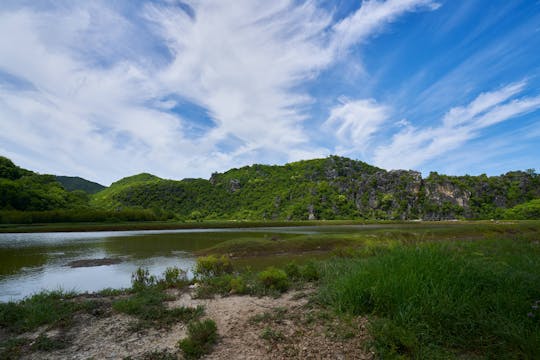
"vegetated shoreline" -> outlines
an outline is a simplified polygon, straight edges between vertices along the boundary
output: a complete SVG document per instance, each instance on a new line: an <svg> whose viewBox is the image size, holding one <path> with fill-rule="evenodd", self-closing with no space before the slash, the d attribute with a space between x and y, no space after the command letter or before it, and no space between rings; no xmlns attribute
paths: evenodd
<svg viewBox="0 0 540 360"><path fill-rule="evenodd" d="M231 220L225 221L185 222L158 221L130 222L114 223L106 222L90 223L86 222L80 223L47 223L25 224L0 224L0 233L29 233L52 232L84 232L107 231L164 230L201 229L239 228L243 229L250 228L277 227L316 226L361 225L371 226L386 225L410 225L433 224L487 224L494 223L492 220L440 220L436 221L408 220L308 220L286 221L246 221ZM495 223L501 224L534 222L536 220L497 220Z"/></svg>
<svg viewBox="0 0 540 360"><path fill-rule="evenodd" d="M341 243L332 250L334 258L305 265L292 264L255 273L234 271L228 256L231 249L252 248L253 242L234 242L213 250L220 256L210 255L198 259L199 274L194 287L188 291L182 281L170 288L154 288L156 282L145 272L138 273L132 290L114 290L56 298L52 304L69 304L72 298L78 304L75 330L62 333L62 328L72 320L61 315L55 326L37 328L25 342L7 344L2 334L6 330L0 327L0 350L21 351L27 359L103 356L113 353L118 357L129 356L133 359L176 358L180 353L177 343L186 333L186 323L172 323L172 330L155 329L155 324L169 324L171 312L192 315L196 305L205 304L207 317L216 321L220 337L207 359L225 359L241 355L255 359L276 358L296 358L319 355L323 358L335 358L336 351L349 358L372 359L375 353L382 358L468 358L479 359L500 356L507 358L532 358L540 352L540 259L540 221L509 224L479 223L424 229L424 233L405 230L385 229ZM5 326L17 305L0 305L0 319ZM67 343L76 344L85 336L87 342L78 347L62 347L63 335ZM287 248L300 238L276 240ZM277 241L268 241L261 244L272 248ZM175 283L175 276L165 276L168 282Z"/></svg>

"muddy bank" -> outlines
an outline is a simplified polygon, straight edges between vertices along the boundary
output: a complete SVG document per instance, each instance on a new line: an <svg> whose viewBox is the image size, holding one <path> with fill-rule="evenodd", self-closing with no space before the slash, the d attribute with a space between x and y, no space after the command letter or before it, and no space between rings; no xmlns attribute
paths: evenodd
<svg viewBox="0 0 540 360"><path fill-rule="evenodd" d="M98 259L86 259L71 261L65 265L74 268L87 267L91 267L109 265L119 264L119 263L123 262L123 260L119 258L102 258Z"/></svg>

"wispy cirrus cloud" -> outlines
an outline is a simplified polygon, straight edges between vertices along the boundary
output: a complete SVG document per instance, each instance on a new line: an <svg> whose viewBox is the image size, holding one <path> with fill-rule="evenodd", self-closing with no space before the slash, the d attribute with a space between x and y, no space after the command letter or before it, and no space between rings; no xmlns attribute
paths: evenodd
<svg viewBox="0 0 540 360"><path fill-rule="evenodd" d="M344 99L341 104L332 109L328 118L323 124L323 128L332 131L339 141L339 145L334 151L341 154L361 153L365 153L371 143L372 137L389 118L389 107L378 104L374 99L364 99L354 100Z"/></svg>
<svg viewBox="0 0 540 360"><path fill-rule="evenodd" d="M438 126L420 128L409 125L404 129L393 135L389 144L381 145L375 149L373 157L375 164L387 168L416 168L428 161L453 151L471 140L480 136L481 130L502 122L507 121L536 110L540 109L540 96L515 98L525 87L527 83L523 81L508 85L500 89L480 94L475 99L465 106L454 107L446 113Z"/></svg>
<svg viewBox="0 0 540 360"><path fill-rule="evenodd" d="M0 150L21 164L43 172L76 174L106 183L123 176L145 170L167 177L206 176L212 171L254 162L280 162L301 157L319 156L328 152L326 148L311 144L305 127L308 120L305 110L314 100L299 86L316 78L322 70L332 66L350 46L361 43L406 12L436 8L436 2L426 0L386 1L367 1L349 15L336 23L332 13L315 2L240 0L233 6L222 1L209 0L198 2L111 2L74 3L67 1L51 3L8 3L0 7L0 105ZM204 135L194 137L186 130L191 126L182 113L182 102L191 102L205 109L212 122Z"/></svg>

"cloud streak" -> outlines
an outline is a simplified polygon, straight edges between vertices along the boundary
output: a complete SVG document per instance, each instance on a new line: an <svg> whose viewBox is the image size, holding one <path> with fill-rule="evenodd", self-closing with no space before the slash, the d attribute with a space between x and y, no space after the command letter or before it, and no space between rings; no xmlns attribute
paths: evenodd
<svg viewBox="0 0 540 360"><path fill-rule="evenodd" d="M434 159L458 148L470 140L480 136L480 130L540 109L540 96L513 98L525 88L526 82L518 82L493 91L480 94L471 102L465 106L454 107L445 114L439 126L433 127L419 128L412 126L408 126L403 130L393 135L390 143L376 147L373 158L376 165L388 168L416 168L428 161Z"/></svg>

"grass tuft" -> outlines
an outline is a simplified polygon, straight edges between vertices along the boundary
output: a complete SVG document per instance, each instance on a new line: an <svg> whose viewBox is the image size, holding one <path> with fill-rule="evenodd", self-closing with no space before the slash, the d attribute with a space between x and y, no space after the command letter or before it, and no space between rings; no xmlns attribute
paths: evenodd
<svg viewBox="0 0 540 360"><path fill-rule="evenodd" d="M217 331L217 327L214 321L210 319L205 319L207 320L192 322L188 324L188 337L180 341L178 345L183 352L185 359L197 359L210 352L217 341L218 336Z"/></svg>

